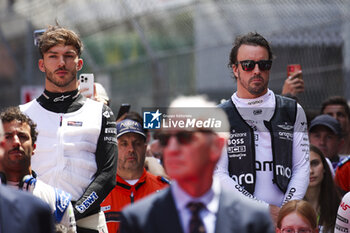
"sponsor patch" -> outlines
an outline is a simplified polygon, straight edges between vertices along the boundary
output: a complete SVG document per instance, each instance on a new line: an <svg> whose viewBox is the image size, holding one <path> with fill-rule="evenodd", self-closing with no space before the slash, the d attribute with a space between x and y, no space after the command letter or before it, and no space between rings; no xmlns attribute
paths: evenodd
<svg viewBox="0 0 350 233"><path fill-rule="evenodd" d="M105 128L105 133L108 133L117 134L117 132L116 128Z"/></svg>
<svg viewBox="0 0 350 233"><path fill-rule="evenodd" d="M111 115L109 111L105 111L103 114L103 116L107 117L105 118L110 118Z"/></svg>
<svg viewBox="0 0 350 233"><path fill-rule="evenodd" d="M285 130L290 130L294 128L294 126L290 125L286 122L282 125L276 125L280 128L281 128Z"/></svg>
<svg viewBox="0 0 350 233"><path fill-rule="evenodd" d="M79 121L68 121L67 124L69 126L81 127L83 124L83 122Z"/></svg>
<svg viewBox="0 0 350 233"><path fill-rule="evenodd" d="M96 192L92 192L82 203L83 204L77 205L75 207L79 213L84 213L86 209L88 209L98 198L98 194L97 196Z"/></svg>

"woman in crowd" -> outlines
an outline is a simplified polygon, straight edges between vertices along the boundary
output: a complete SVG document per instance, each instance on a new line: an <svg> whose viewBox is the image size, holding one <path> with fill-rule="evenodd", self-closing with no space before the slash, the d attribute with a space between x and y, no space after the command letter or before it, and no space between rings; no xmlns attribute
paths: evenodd
<svg viewBox="0 0 350 233"><path fill-rule="evenodd" d="M318 225L321 233L333 233L337 214L338 207L340 203L341 197L337 187L335 186L331 172L323 154L316 146L310 145L310 176L309 185L307 191L305 195L304 200L308 201L314 208L317 214Z"/></svg>
<svg viewBox="0 0 350 233"><path fill-rule="evenodd" d="M285 204L280 210L278 215L277 222L276 233L318 233L317 221L317 217L316 213L311 204L303 200L292 200Z"/></svg>

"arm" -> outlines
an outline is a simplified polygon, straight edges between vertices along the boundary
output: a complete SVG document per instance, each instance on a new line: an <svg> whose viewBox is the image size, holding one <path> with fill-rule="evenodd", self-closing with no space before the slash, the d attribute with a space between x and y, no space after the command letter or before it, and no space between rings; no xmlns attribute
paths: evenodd
<svg viewBox="0 0 350 233"><path fill-rule="evenodd" d="M303 199L307 189L309 182L309 143L307 131L307 122L305 113L301 106L298 103L296 121L294 126L293 143L293 161L292 176L290 181L286 192L284 198L282 205L291 200L296 199Z"/></svg>
<svg viewBox="0 0 350 233"><path fill-rule="evenodd" d="M109 193L113 189L116 184L117 156L118 158L117 151L116 126L115 119L114 115L110 108L104 105L102 111L102 124L101 131L99 137L96 151L95 156L96 154L97 171L94 179L87 188L82 196L76 202L75 206L82 205L86 208L83 212L78 212L76 207L74 208L76 221L91 214L98 212L100 208L100 204Z"/></svg>

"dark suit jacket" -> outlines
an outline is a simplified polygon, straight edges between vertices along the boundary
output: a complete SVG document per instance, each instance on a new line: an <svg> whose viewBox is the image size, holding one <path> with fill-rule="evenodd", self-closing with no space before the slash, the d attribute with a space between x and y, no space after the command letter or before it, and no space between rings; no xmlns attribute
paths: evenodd
<svg viewBox="0 0 350 233"><path fill-rule="evenodd" d="M0 225L1 233L50 233L54 232L54 220L49 205L44 202L31 194L23 191L16 190L10 189L0 184Z"/></svg>
<svg viewBox="0 0 350 233"><path fill-rule="evenodd" d="M120 228L122 233L181 233L183 232L172 194L169 187L127 207L122 211L122 215ZM257 202L228 190L222 187L219 203L215 231L217 233L271 233L275 232L269 214L268 209Z"/></svg>

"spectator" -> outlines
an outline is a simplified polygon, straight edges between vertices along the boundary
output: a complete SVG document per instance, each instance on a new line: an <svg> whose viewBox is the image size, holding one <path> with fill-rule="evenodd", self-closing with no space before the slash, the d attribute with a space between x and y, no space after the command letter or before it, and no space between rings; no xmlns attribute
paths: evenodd
<svg viewBox="0 0 350 233"><path fill-rule="evenodd" d="M222 157L219 163L216 172L226 185L242 190L236 183L243 187L250 195L254 195L258 199L279 207L284 203L293 199L303 199L307 188L309 172L308 155L309 148L305 113L301 106L292 99L277 95L268 89L269 71L272 65L272 54L269 43L259 33L249 33L237 38L231 51L229 66L232 70L237 81L237 90L230 99L219 105L227 113L230 123L230 137L227 148L227 155Z"/></svg>
<svg viewBox="0 0 350 233"><path fill-rule="evenodd" d="M342 136L344 139L344 144L342 148L339 152L339 154L344 155L349 155L350 153L350 109L348 105L346 100L342 97L338 96L334 96L329 98L322 103L321 112L321 114L327 114L333 117L338 120L341 126L342 132Z"/></svg>
<svg viewBox="0 0 350 233"><path fill-rule="evenodd" d="M177 128L168 128L158 135L161 144L164 148L164 165L170 177L174 180L170 187L148 197L126 208L122 212L121 232L147 232L151 233L164 232L183 232L187 233L198 232L205 232L210 233L217 232L226 233L224 232L236 233L273 232L273 226L268 215L268 211L258 203L227 190L215 178L213 181L213 172L227 138L215 132L214 127L202 128ZM228 123L224 112L202 98L198 97L182 97L174 101L170 106L174 111L168 114L172 115L176 113L175 107L192 107L196 106L209 107L213 109L212 114L199 116L195 118L203 121L211 116L221 120L222 129L228 130ZM173 122L181 119L172 117Z"/></svg>
<svg viewBox="0 0 350 233"><path fill-rule="evenodd" d="M0 185L0 218L1 232L4 233L49 233L54 232L53 219L51 214L51 210L47 203L30 194L21 191L10 189L3 185ZM4 147L5 143L4 138L4 132L1 120L0 121L0 157L2 158L4 155ZM0 173L2 178L4 178L4 175Z"/></svg>
<svg viewBox="0 0 350 233"><path fill-rule="evenodd" d="M345 157L347 158L342 159L342 160L337 166L334 179L335 179L335 183L345 192L349 192L350 190L350 156Z"/></svg>
<svg viewBox="0 0 350 233"><path fill-rule="evenodd" d="M116 123L111 109L102 103L83 97L78 91L77 72L83 67L83 61L80 57L83 49L82 43L78 36L72 31L59 26L50 26L39 39L39 50L42 57L39 61L39 69L45 73L45 89L43 94L36 99L19 107L36 123L39 134L37 142L36 154L32 159L32 166L40 178L46 183L66 191L72 195L73 205L79 233L95 231L107 231L104 214L100 209L101 203L115 185L116 176L117 156L116 134L115 129Z"/></svg>
<svg viewBox="0 0 350 233"><path fill-rule="evenodd" d="M333 172L334 172L339 161L339 152L343 145L344 141L341 136L341 127L338 121L332 117L328 115L323 114L316 117L311 121L309 129L309 133L310 143L314 145L319 148L326 157L330 160L332 164Z"/></svg>
<svg viewBox="0 0 350 233"><path fill-rule="evenodd" d="M61 190L56 189L44 183L39 178L38 180L35 173L31 168L31 158L35 151L37 134L35 123L25 115L16 107L11 107L1 112L1 119L3 123L5 138L3 142L4 153L3 157L0 157L0 170L3 174L2 179L3 177L2 183L15 189L21 189L32 193L36 196L49 204L56 222L56 232L67 232L72 233L76 232L76 226L73 209L70 201L71 195Z"/></svg>
<svg viewBox="0 0 350 233"><path fill-rule="evenodd" d="M147 148L146 139L146 135L141 124L133 120L125 119L117 124L118 155L117 182L116 186L101 204L101 206L105 213L109 233L110 232L119 232L120 213L121 209L127 205L132 204L142 198L150 194L167 186L168 182L162 177L153 175L144 168L146 148Z"/></svg>
<svg viewBox="0 0 350 233"><path fill-rule="evenodd" d="M301 200L292 200L284 205L279 212L277 224L276 233L318 233L317 222L317 218L316 213L312 206L308 202Z"/></svg>
<svg viewBox="0 0 350 233"><path fill-rule="evenodd" d="M310 180L309 184L304 200L308 201L312 205L316 212L318 216L318 224L323 233L333 232L335 224L337 212L338 207L340 202L341 196L338 192L337 188L334 183L330 168L329 167L321 150L314 146L310 144Z"/></svg>
<svg viewBox="0 0 350 233"><path fill-rule="evenodd" d="M302 71L298 71L300 72L297 72L291 76L287 77L287 79L285 79L284 84L282 88L282 95L293 98L297 98L296 96L300 93L304 92L304 82L302 76Z"/></svg>
<svg viewBox="0 0 350 233"><path fill-rule="evenodd" d="M348 192L342 199L341 203L338 209L336 223L334 231L335 233L339 233L350 232L350 192Z"/></svg>

